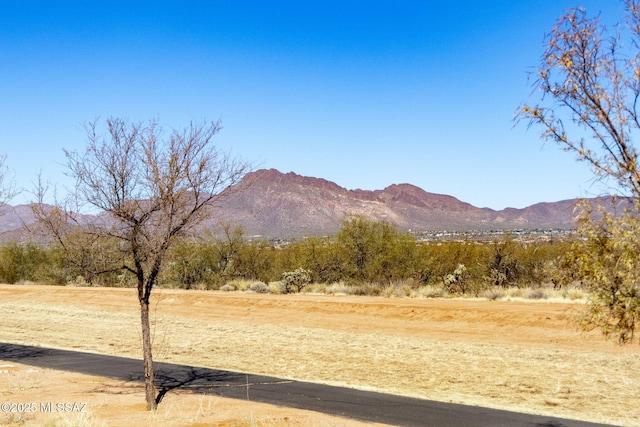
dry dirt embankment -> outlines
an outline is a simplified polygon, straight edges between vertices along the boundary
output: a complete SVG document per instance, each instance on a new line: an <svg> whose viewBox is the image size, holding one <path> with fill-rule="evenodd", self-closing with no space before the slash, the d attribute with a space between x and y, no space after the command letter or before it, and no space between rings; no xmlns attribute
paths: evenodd
<svg viewBox="0 0 640 427"><path fill-rule="evenodd" d="M626 425L640 425L640 408L637 403L640 380L640 349L636 346L620 347L595 333L580 333L570 320L580 305L566 303L395 299L301 295L264 295L194 291L156 290L153 304L154 340L156 360L335 384L431 399ZM138 304L132 289L109 289L2 285L0 289L0 341L89 351L140 358Z"/></svg>

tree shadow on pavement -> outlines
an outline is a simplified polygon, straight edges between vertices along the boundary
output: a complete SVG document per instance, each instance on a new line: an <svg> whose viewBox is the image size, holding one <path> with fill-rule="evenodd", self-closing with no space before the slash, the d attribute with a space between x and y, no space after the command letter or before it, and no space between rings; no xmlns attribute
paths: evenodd
<svg viewBox="0 0 640 427"><path fill-rule="evenodd" d="M197 392L204 392L211 390L215 387L228 386L237 378L239 374L223 371L192 367L186 367L186 369L170 369L163 368L161 364L156 374L156 386L159 391L156 400L156 404L159 404L167 393L176 389L188 389Z"/></svg>

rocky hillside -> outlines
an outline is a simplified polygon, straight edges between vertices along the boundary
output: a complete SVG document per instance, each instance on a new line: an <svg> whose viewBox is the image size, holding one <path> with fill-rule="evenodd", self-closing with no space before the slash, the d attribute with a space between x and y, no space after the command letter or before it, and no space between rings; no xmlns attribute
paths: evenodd
<svg viewBox="0 0 640 427"><path fill-rule="evenodd" d="M318 178L300 176L292 172L285 174L271 168L247 174L242 184L248 186L243 191L229 194L216 210L215 217L233 223L241 224L248 234L272 237L295 237L305 235L321 235L334 233L339 227L342 220L352 215L363 215L373 219L390 221L405 230L421 231L430 230L469 230L559 228L568 229L573 227L574 209L578 200L570 200L553 203L541 203L522 209L511 208L499 211L486 208L478 208L447 195L430 193L410 184L393 184L382 190L369 191L361 190L348 190L332 182Z"/></svg>
<svg viewBox="0 0 640 427"><path fill-rule="evenodd" d="M239 185L243 190L226 192L213 209L212 219L202 225L206 228L213 228L221 221L241 225L248 235L260 235L266 237L295 237L332 234L336 232L342 220L353 215L363 215L372 219L389 221L404 230L422 231L433 230L459 230L522 229L554 228L569 229L573 227L574 210L578 199L549 203L539 203L523 209L508 208L498 211L487 208L477 208L452 196L430 193L410 184L393 184L381 190L370 191L360 190L348 190L332 182L319 178L301 176L291 172L285 174L273 169L261 170L247 174ZM0 232L4 234L5 241L11 238L24 240L26 235L22 227L33 223L33 218L28 205L0 207Z"/></svg>

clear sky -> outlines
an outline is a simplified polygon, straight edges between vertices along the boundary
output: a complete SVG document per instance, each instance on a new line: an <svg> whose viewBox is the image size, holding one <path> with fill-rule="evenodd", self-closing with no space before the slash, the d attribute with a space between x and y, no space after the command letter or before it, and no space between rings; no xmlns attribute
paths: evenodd
<svg viewBox="0 0 640 427"><path fill-rule="evenodd" d="M529 129L512 121L517 106L532 95L528 74L542 57L544 36L565 8L581 5L615 22L621 15L620 0L432 0L214 1L60 1L0 0L0 149L20 186L30 189L39 172L50 181L64 183L63 148L81 150L85 142L82 124L95 118L122 117L135 121L155 118L168 127L183 128L192 120L222 120L223 130L215 139L221 150L230 150L258 167L325 178L349 189L381 189L393 183L412 183L430 192L449 194L481 208L525 207L534 203L601 194L602 188L592 183L589 168L558 147L539 140L539 129ZM12 203L24 203L31 196L25 192Z"/></svg>

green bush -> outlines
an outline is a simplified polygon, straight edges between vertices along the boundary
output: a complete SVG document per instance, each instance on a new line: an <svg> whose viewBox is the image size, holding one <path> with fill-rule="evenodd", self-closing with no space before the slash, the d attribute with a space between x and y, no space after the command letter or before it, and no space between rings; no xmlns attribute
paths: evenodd
<svg viewBox="0 0 640 427"><path fill-rule="evenodd" d="M21 244L13 242L6 245L0 248L0 282L12 284L23 281L29 281L59 284L63 281L62 277L61 261L55 252L42 246L31 243Z"/></svg>
<svg viewBox="0 0 640 427"><path fill-rule="evenodd" d="M334 236L302 239L288 243L273 243L263 240L247 240L241 228L224 225L222 234L206 233L203 238L183 240L174 245L166 259L166 267L160 281L162 286L190 289L218 289L227 284L237 284L236 289L247 290L255 282L269 283L269 291L273 293L299 292L313 283L314 292L322 289L335 293L398 296L442 296L449 293L479 295L486 289L522 287L536 288L549 283L559 285L580 280L585 274L578 274L573 267L578 256L571 248L585 243L565 241L524 243L510 238L492 242L463 241L419 242L408 233L398 231L390 223L373 221L362 217L353 217L344 221L341 230ZM108 261L112 264L113 257L121 255L116 241L87 242L80 242L73 264L55 245L50 247L13 243L0 247L0 281L11 283L29 281L109 286L132 286L132 274L119 270L97 274Z"/></svg>
<svg viewBox="0 0 640 427"><path fill-rule="evenodd" d="M345 220L336 238L337 249L340 256L342 277L334 279L343 280L350 280L358 282L381 282L388 283L413 277L419 276L420 266L420 256L415 238L408 234L397 231L394 226L386 222L378 222L359 216Z"/></svg>

